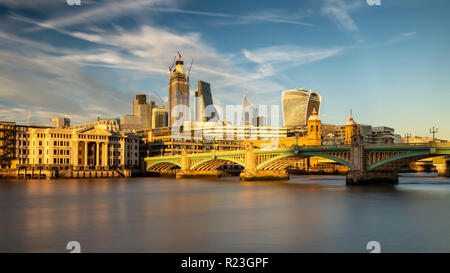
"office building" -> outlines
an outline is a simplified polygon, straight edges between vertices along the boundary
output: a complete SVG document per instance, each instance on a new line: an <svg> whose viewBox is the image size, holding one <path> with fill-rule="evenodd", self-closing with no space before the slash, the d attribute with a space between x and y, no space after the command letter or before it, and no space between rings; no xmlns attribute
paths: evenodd
<svg viewBox="0 0 450 273"><path fill-rule="evenodd" d="M282 92L282 106L283 112L284 126L289 128L293 128L306 126L307 121L315 108L318 114L320 113L321 96L317 93L310 90L297 89L299 90L287 90Z"/></svg>
<svg viewBox="0 0 450 273"><path fill-rule="evenodd" d="M214 106L210 84L206 82L199 80L198 83L198 89L195 93L194 99L195 101L195 121L218 121L219 119L218 113Z"/></svg>
<svg viewBox="0 0 450 273"><path fill-rule="evenodd" d="M59 118L52 118L51 121L51 126L57 128L66 128L70 127L70 119L68 118L61 118L57 117Z"/></svg>
<svg viewBox="0 0 450 273"><path fill-rule="evenodd" d="M152 127L152 110L155 106L155 102L151 101L147 104L147 98L145 94L136 94L136 99L132 101L132 115L125 115L120 117L120 125L122 129L141 130L150 130Z"/></svg>
<svg viewBox="0 0 450 273"><path fill-rule="evenodd" d="M169 126L173 125L177 119L181 118L188 119L188 117L183 117L183 109L174 107L179 106L177 107L185 106L189 110L189 83L187 80L186 74L183 71L183 62L179 54L179 58L176 62L176 66L174 70L169 69L168 99L169 121Z"/></svg>
<svg viewBox="0 0 450 273"><path fill-rule="evenodd" d="M16 134L16 124L13 122L5 122L1 121L0 124L0 169L15 168L13 165L15 159L16 145L16 140L15 142Z"/></svg>
<svg viewBox="0 0 450 273"><path fill-rule="evenodd" d="M372 127L372 143L381 143L390 144L394 143L395 139L395 132L394 128L383 126Z"/></svg>
<svg viewBox="0 0 450 273"><path fill-rule="evenodd" d="M241 125L255 125L258 114L257 107L251 104L247 97L245 95L243 98L242 106Z"/></svg>
<svg viewBox="0 0 450 273"><path fill-rule="evenodd" d="M152 129L157 129L163 127L167 127L168 125L168 109L166 108L154 107L152 111Z"/></svg>

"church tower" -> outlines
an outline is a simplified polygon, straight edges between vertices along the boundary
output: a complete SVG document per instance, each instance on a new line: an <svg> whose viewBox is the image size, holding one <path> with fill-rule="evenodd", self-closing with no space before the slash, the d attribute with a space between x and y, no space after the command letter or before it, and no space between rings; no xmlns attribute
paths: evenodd
<svg viewBox="0 0 450 273"><path fill-rule="evenodd" d="M307 134L307 139L308 145L321 145L322 143L322 124L320 119L315 108L314 108L312 113L307 122L308 133Z"/></svg>
<svg viewBox="0 0 450 273"><path fill-rule="evenodd" d="M356 122L355 122L351 112L349 120L346 125L345 128L345 143L351 143L351 140L353 136L358 134L358 126Z"/></svg>
<svg viewBox="0 0 450 273"><path fill-rule="evenodd" d="M183 71L183 63L181 54L178 51L178 59L175 64L176 64L176 68L172 71L173 65L169 70L168 98L168 109L169 113L168 118L168 126L171 127L175 121L181 117L182 113L177 114L177 112L171 113L177 105L185 105L189 110L189 83L187 80L186 74ZM190 115L188 111L187 113L183 113L186 115ZM188 120L188 116L183 119Z"/></svg>

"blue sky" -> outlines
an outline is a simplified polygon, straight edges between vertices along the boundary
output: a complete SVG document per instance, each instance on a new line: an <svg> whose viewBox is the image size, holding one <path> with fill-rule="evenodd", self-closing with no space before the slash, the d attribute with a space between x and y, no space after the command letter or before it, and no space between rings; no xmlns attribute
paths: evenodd
<svg viewBox="0 0 450 273"><path fill-rule="evenodd" d="M433 126L439 127L438 137L450 139L450 95L449 62L450 34L450 1L382 0L380 6L370 6L363 0L253 1L135 0L81 0L81 6L68 6L65 0L44 0L30 1L0 0L0 120L26 121L30 111L32 122L48 124L51 116L69 116L74 124L94 120L98 116L115 117L132 112L130 101L137 92L158 92L163 98L167 96L167 69L178 49L183 54L186 64L194 57L194 63L191 73L192 91L197 88L196 80L201 79L211 83L215 102L220 105L240 103L244 94L255 104L281 104L281 90L305 88L319 92L323 99L320 116L324 123L345 124L351 108L358 123L391 126L400 134L410 132L414 135L429 136L428 129Z"/></svg>

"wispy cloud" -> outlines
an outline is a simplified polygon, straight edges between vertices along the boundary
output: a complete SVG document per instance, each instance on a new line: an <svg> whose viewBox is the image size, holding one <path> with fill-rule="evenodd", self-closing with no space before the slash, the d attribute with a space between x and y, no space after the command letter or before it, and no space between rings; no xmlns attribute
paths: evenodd
<svg viewBox="0 0 450 273"><path fill-rule="evenodd" d="M244 92L255 98L253 102L266 104L279 103L279 96L273 96L274 92L293 87L295 82L277 79L283 76L281 72L287 69L319 61L336 56L349 48L341 47L309 48L296 45L282 45L243 49L239 49L232 53L224 53L211 44L198 32L183 32L149 23L135 25L131 28L126 28L116 25L106 28L101 28L101 24L91 24L108 21L131 11L139 12L146 9L162 12L186 13L204 16L212 16L242 23L264 22L285 23L303 26L301 15L291 16L281 11L260 11L241 16L210 12L186 10L163 6L159 0L145 1L114 0L101 6L92 6L68 16L39 21L15 14L8 17L26 24L24 28L39 30L53 30L52 35L62 35L66 44L58 46L51 44L51 40L40 39L30 33L1 31L6 27L0 25L0 68L2 72L0 76L0 103L4 109L9 108L22 117L29 109L45 123L51 115L67 115L72 117L75 122L81 122L101 116L114 116L129 113L129 100L134 92L131 87L120 88L119 84L134 78L146 79L154 90L160 87L159 94L164 94L167 87L167 70L172 57L179 49L188 63L194 57L195 62L191 75L192 82L191 89L196 89L195 78L211 82L216 101L224 103L240 103ZM385 43L393 43L414 35L410 32ZM4 111L0 111L0 118L10 119L11 116ZM71 41L79 45L81 41L83 46L72 46ZM261 94L272 94L272 96L261 96ZM104 78L100 77L104 73Z"/></svg>
<svg viewBox="0 0 450 273"><path fill-rule="evenodd" d="M257 10L243 15L239 15L229 16L230 18L226 20L219 21L214 24L219 25L244 25L258 23L275 23L296 25L303 26L311 27L315 26L314 24L302 21L306 16L306 13L296 12L288 12L283 10L275 9L266 9L264 10Z"/></svg>
<svg viewBox="0 0 450 273"><path fill-rule="evenodd" d="M352 32L358 32L359 29L355 22L350 15L350 11L351 12L362 6L361 1L357 1L351 0L351 2L342 0L324 0L324 4L321 10L322 14L330 18L341 28L347 31Z"/></svg>
<svg viewBox="0 0 450 273"><path fill-rule="evenodd" d="M75 26L92 24L98 22L103 22L134 13L141 13L144 11L150 11L156 13L174 13L213 17L227 19L227 21L221 21L220 25L243 24L250 24L266 22L273 23L298 25L311 27L315 25L311 23L300 21L304 17L298 12L293 13L275 9L257 10L243 15L237 14L231 14L208 11L203 11L177 8L178 1L174 0L110 0L99 2L83 2L83 9L69 12L61 12L59 16L55 18L51 18L45 21L39 22L33 27L26 31L36 31L44 29L62 29ZM22 7L13 1L1 0L0 1L5 1L5 5L15 7ZM40 7L38 4L32 5L30 3L29 7ZM17 19L21 19L18 15Z"/></svg>
<svg viewBox="0 0 450 273"><path fill-rule="evenodd" d="M372 47L385 46L395 44L401 42L405 40L410 39L416 36L416 32L413 31L409 32L401 33L394 37L386 41L378 42L371 44L367 45L370 47Z"/></svg>
<svg viewBox="0 0 450 273"><path fill-rule="evenodd" d="M285 45L283 46L277 46L254 49L255 50L243 50L244 56L249 60L258 64L259 66L259 71L266 76L271 76L278 72L294 67L314 62L334 56L340 53L344 49L341 47L326 49L305 48L291 45Z"/></svg>
<svg viewBox="0 0 450 273"><path fill-rule="evenodd" d="M186 9L168 8L153 7L149 7L145 10L150 10L155 12L168 13L173 13L188 14L205 16L216 17L233 17L233 15L229 14L213 12L202 11L190 10Z"/></svg>
<svg viewBox="0 0 450 273"><path fill-rule="evenodd" d="M109 0L98 3L83 3L81 10L73 10L69 13L66 12L56 18L50 19L44 22L37 28L30 29L31 31L38 30L42 27L53 28L62 28L90 24L98 22L103 22L108 20L126 15L130 15L131 12L138 12L147 7L157 6L170 6L174 2L171 0Z"/></svg>

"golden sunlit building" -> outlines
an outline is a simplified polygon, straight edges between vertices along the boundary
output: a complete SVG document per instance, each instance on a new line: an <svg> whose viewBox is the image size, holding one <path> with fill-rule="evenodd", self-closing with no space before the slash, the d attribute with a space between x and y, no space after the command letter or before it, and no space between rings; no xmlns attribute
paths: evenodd
<svg viewBox="0 0 450 273"><path fill-rule="evenodd" d="M127 168L135 168L139 166L139 145L140 137L133 133L123 131L119 131L119 127L117 121L105 120L95 122L71 127L63 126L59 128L51 127L28 125L15 125L15 144L14 161L17 163L11 168L35 168L55 170L65 170L72 169L77 170Z"/></svg>
<svg viewBox="0 0 450 273"><path fill-rule="evenodd" d="M189 108L189 83L187 80L186 74L183 71L183 62L179 54L179 58L176 62L176 66L173 72L169 67L169 73L168 96L168 120L170 128L174 124L177 119L180 118L182 113L173 113L174 107L183 105Z"/></svg>
<svg viewBox="0 0 450 273"><path fill-rule="evenodd" d="M345 143L351 143L351 140L353 136L358 134L358 126L356 122L354 120L352 114L350 114L350 117L348 122L346 123L345 128Z"/></svg>

